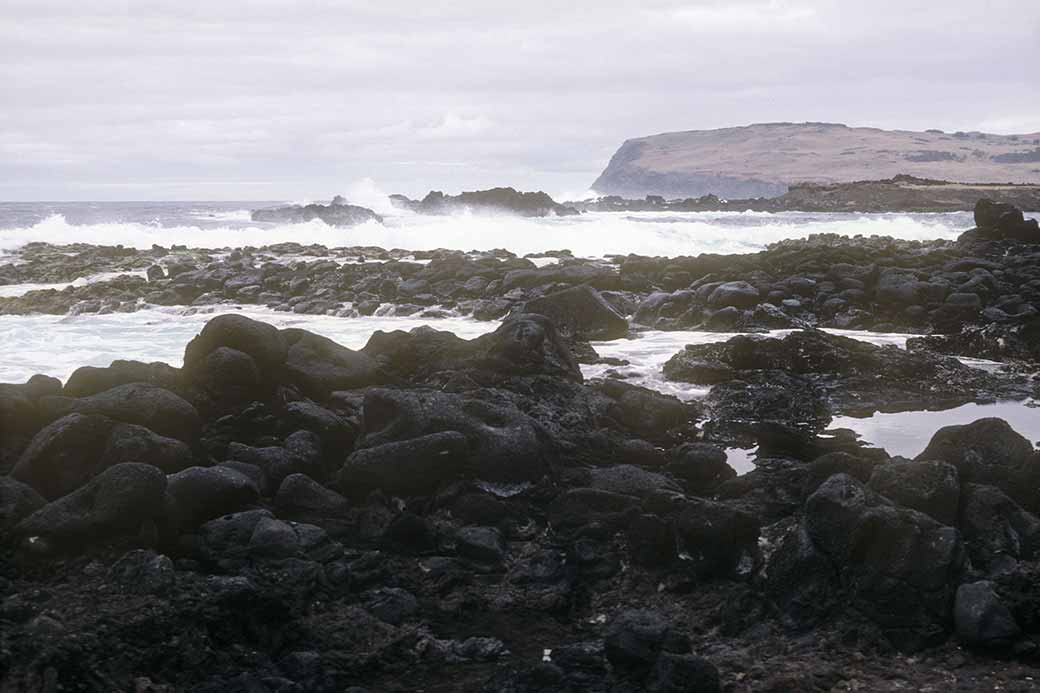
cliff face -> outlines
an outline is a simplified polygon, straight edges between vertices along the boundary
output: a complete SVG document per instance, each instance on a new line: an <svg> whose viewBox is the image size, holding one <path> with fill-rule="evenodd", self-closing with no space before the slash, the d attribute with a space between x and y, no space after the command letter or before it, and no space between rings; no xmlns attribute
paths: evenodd
<svg viewBox="0 0 1040 693"><path fill-rule="evenodd" d="M852 128L839 124L813 123L770 123L723 129L670 133L626 140L591 187L600 194L639 197L650 194L671 197L694 197L709 194L730 198L772 197L782 195L791 185L804 182L825 184L891 178L900 174L976 183L1040 183L1040 133L1017 135L994 135L985 133L888 131L874 128Z"/></svg>

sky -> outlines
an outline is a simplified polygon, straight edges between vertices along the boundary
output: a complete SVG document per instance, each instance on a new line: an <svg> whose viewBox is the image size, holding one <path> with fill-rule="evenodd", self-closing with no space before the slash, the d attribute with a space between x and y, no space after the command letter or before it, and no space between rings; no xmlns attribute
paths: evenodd
<svg viewBox="0 0 1040 693"><path fill-rule="evenodd" d="M1040 131L1040 0L686 0L529 2L472 0L434 2L275 0L4 0L0 23L0 200L316 200L359 188L419 195L432 188L451 192L502 185L545 190L558 197L581 197L624 139L663 132L777 121L822 121L900 129L978 130L1006 134Z"/></svg>

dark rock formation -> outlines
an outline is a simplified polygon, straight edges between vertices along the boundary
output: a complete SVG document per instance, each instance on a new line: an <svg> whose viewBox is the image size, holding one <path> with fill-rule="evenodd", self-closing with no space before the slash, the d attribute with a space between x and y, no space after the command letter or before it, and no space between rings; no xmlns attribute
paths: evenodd
<svg viewBox="0 0 1040 693"><path fill-rule="evenodd" d="M447 195L439 191L431 191L420 201L412 200L402 195L391 195L391 202L396 206L422 214L438 215L465 212L488 213L505 213L528 217L565 216L579 214L577 210L557 203L547 194L541 191L535 192L520 192L508 186L479 191L463 192L455 196Z"/></svg>
<svg viewBox="0 0 1040 693"><path fill-rule="evenodd" d="M251 214L251 220L261 222L286 223L303 223L318 219L331 226L352 226L370 221L382 223L382 218L377 214L368 208L347 204L338 196L328 205L315 204L301 205L294 205L254 210Z"/></svg>
<svg viewBox="0 0 1040 693"><path fill-rule="evenodd" d="M975 399L1020 388L1026 380L962 368L946 357L875 347L811 330L778 339L745 337L685 352L668 371L706 373L721 381L705 403L687 402L614 378L585 382L572 354L576 337L615 320L575 322L567 339L545 315L516 312L491 333L469 341L429 328L375 335L358 351L299 329L280 330L237 316L216 316L186 348L184 369L125 363L79 373L67 386L43 377L0 387L4 455L17 460L13 475L0 478L0 687L15 690L415 690L549 691L813 690L856 680L869 690L948 687L952 675L969 687L993 687L1034 676L1040 617L1037 452L1004 422L988 420L938 431L919 461L893 459L842 434L814 436L832 412L893 400L915 407L940 395ZM412 279L462 286L497 264L446 259L433 269L395 268ZM720 445L749 431L759 447L755 470L737 477ZM830 266L844 280L868 276L851 263ZM537 291L552 306L560 299L552 280ZM665 268L639 261L640 273L663 277ZM738 285L728 303L753 293ZM755 275L742 280L763 296ZM581 288L581 306L597 296ZM896 654L924 648L920 658Z"/></svg>

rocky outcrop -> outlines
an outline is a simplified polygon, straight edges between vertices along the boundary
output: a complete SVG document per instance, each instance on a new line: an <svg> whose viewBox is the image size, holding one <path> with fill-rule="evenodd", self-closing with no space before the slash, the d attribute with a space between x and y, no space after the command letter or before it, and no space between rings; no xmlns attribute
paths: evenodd
<svg viewBox="0 0 1040 693"><path fill-rule="evenodd" d="M331 226L348 227L372 221L382 224L382 218L370 209L355 205L348 204L338 195L330 204L324 205L315 203L304 205L291 205L253 210L250 217L253 221L273 223L304 223L317 219Z"/></svg>
<svg viewBox="0 0 1040 693"><path fill-rule="evenodd" d="M671 212L708 211L816 212L827 213L880 213L889 212L928 213L972 211L980 198L985 197L1026 210L1040 210L1040 184L1004 184L964 183L922 178L900 173L891 179L854 181L846 183L794 183L780 196L747 198L722 198L714 194L692 197L666 199L658 194L639 199L628 199L615 195L566 204L582 211L617 212L644 211Z"/></svg>
<svg viewBox="0 0 1040 693"><path fill-rule="evenodd" d="M421 214L438 215L460 213L511 214L527 217L564 216L579 214L577 210L556 202L547 194L541 191L535 192L522 192L510 187L501 187L485 190L464 192L454 196L438 191L431 191L421 200L412 200L402 195L392 195L390 199L395 206Z"/></svg>
<svg viewBox="0 0 1040 693"><path fill-rule="evenodd" d="M713 416L712 431L722 438L741 435L739 431L755 423L770 422L797 429L822 430L833 415L870 415L877 411L903 411L955 405L978 400L1019 399L1032 396L1035 387L1020 377L988 373L966 366L955 359L926 352L911 352L892 346L882 347L816 330L795 331L782 339L740 335L721 343L687 346L664 364L663 373L667 379L714 386L705 401ZM921 459L952 461L943 456L929 454ZM1023 442L1018 443L1020 455Z"/></svg>

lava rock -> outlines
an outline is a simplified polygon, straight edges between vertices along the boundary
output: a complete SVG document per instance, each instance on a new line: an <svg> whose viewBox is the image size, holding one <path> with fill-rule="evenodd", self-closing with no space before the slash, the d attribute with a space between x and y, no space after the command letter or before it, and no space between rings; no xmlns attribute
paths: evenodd
<svg viewBox="0 0 1040 693"><path fill-rule="evenodd" d="M67 397L79 398L97 394L121 385L136 383L147 383L173 391L178 391L182 381L181 370L160 362L146 363L129 360L115 360L107 367L84 366L76 369L70 376L61 391L51 394L62 394Z"/></svg>
<svg viewBox="0 0 1040 693"><path fill-rule="evenodd" d="M70 414L48 425L35 436L12 471L12 476L33 486L46 498L54 499L71 492L107 468L123 462L139 462L151 464L166 473L179 471L191 465L192 451L181 441L159 435L141 426L119 423L102 416L78 414Z"/></svg>
<svg viewBox="0 0 1040 693"><path fill-rule="evenodd" d="M199 334L189 342L185 349L184 360L186 368L194 366L211 353L219 348L224 347L249 355L262 372L269 373L280 368L286 361L288 350L284 337L279 330L270 324L258 321L240 315L226 314L210 319Z"/></svg>
<svg viewBox="0 0 1040 693"><path fill-rule="evenodd" d="M688 491L695 493L707 493L719 486L723 482L736 477L736 471L728 464L726 452L722 448L706 443L684 444L674 452L672 459L665 468L667 472L684 483Z"/></svg>
<svg viewBox="0 0 1040 693"><path fill-rule="evenodd" d="M51 420L74 413L102 415L126 423L137 424L164 436L174 438L190 444L197 438L200 427L200 420L197 412L193 406L173 392L157 386L145 383L131 383L118 386L96 394L76 399L65 397L49 396L40 399L40 406Z"/></svg>
<svg viewBox="0 0 1040 693"><path fill-rule="evenodd" d="M985 647L996 647L1007 646L1021 635L1021 630L1007 606L1001 601L994 589L994 583L986 580L961 585L957 590L954 608L954 618L957 636L963 642L969 645Z"/></svg>
<svg viewBox="0 0 1040 693"><path fill-rule="evenodd" d="M432 493L439 485L457 477L464 468L469 455L467 439L460 433L453 430L425 435L404 441L387 443L356 451L350 455L338 474L337 486L346 493L361 493L378 488L388 493Z"/></svg>
<svg viewBox="0 0 1040 693"><path fill-rule="evenodd" d="M499 530L493 527L470 526L461 528L455 535L456 552L461 556L483 564L498 565L504 562L507 554L508 548Z"/></svg>
<svg viewBox="0 0 1040 693"><path fill-rule="evenodd" d="M318 483L304 474L296 473L286 476L279 486L274 499L274 507L278 515L293 520L321 526L326 519L344 519L349 515L350 505L346 498Z"/></svg>
<svg viewBox="0 0 1040 693"><path fill-rule="evenodd" d="M606 302L596 290L586 285L569 288L528 301L524 309L526 313L543 315L551 320L564 335L591 340L610 340L624 337L628 331L627 320L616 312L612 306Z"/></svg>
<svg viewBox="0 0 1040 693"><path fill-rule="evenodd" d="M870 488L902 506L923 512L942 524L952 526L957 524L959 506L960 486L956 468L947 463L922 461L912 462L893 462L876 466L869 481Z"/></svg>
<svg viewBox="0 0 1040 693"><path fill-rule="evenodd" d="M643 675L649 672L662 652L689 652L689 644L674 628L667 618L659 612L645 609L633 609L620 612L611 619L607 626L604 642L606 655L612 666L617 670L625 673Z"/></svg>
<svg viewBox="0 0 1040 693"><path fill-rule="evenodd" d="M173 526L180 529L190 529L218 516L237 511L256 503L259 498L259 490L251 478L226 467L192 467L169 477L167 491L168 515Z"/></svg>
<svg viewBox="0 0 1040 693"><path fill-rule="evenodd" d="M967 483L963 486L959 526L974 566L993 575L1012 569L1018 560L1030 560L1040 555L1040 519L1023 509L999 489L991 486Z"/></svg>
<svg viewBox="0 0 1040 693"><path fill-rule="evenodd" d="M30 486L8 476L0 476L0 539L6 536L10 530L24 518L46 505L46 500Z"/></svg>
<svg viewBox="0 0 1040 693"><path fill-rule="evenodd" d="M721 284L712 291L707 300L708 305L718 308L732 307L737 308L748 308L758 304L761 297L759 290L746 281L735 281Z"/></svg>
<svg viewBox="0 0 1040 693"><path fill-rule="evenodd" d="M375 361L366 354L346 348L327 338L302 330L293 329L283 331L289 346L285 369L288 375L308 396L318 400L326 399L332 391L359 388L385 383L387 379Z"/></svg>
<svg viewBox="0 0 1040 693"><path fill-rule="evenodd" d="M837 566L842 586L865 612L873 617L898 644L909 647L919 646L942 637L949 625L949 609L954 589L965 566L965 553L957 531L939 524L923 513L895 507L851 477L839 473L825 482L807 499L804 518L805 528L814 545Z"/></svg>
<svg viewBox="0 0 1040 693"><path fill-rule="evenodd" d="M123 463L108 468L83 487L37 510L17 525L14 532L23 537L41 537L57 547L79 549L83 546L119 536L137 535L143 524L157 520L163 511L163 495L166 488L166 477L160 470L149 465L133 463Z"/></svg>

